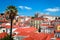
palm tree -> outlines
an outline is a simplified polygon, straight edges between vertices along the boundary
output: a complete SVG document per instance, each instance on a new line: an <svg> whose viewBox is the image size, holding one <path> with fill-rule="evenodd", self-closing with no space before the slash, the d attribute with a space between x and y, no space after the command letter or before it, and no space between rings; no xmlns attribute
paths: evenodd
<svg viewBox="0 0 60 40"><path fill-rule="evenodd" d="M6 10L6 12L11 12L8 14L14 14L12 15L16 16L18 11L16 7L14 6L8 6Z"/></svg>
<svg viewBox="0 0 60 40"><path fill-rule="evenodd" d="M16 7L14 6L8 6L6 10L6 13L7 11L9 15L9 19L11 19L11 23L10 34L10 39L12 40L12 24L13 20L17 14L17 12L18 12Z"/></svg>

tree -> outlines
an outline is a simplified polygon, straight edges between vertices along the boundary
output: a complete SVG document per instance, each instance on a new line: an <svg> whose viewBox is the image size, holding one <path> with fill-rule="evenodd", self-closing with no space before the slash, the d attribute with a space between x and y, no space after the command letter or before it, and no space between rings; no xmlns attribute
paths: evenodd
<svg viewBox="0 0 60 40"><path fill-rule="evenodd" d="M17 12L18 12L16 7L14 6L8 6L6 10L6 13L7 11L9 15L9 19L11 19L11 23L10 34L10 39L12 40L12 24L13 20L17 14Z"/></svg>
<svg viewBox="0 0 60 40"><path fill-rule="evenodd" d="M18 11L16 7L14 6L8 6L6 10L6 13L7 11L10 15L11 12L14 16L16 16ZM10 13L9 13L9 12L10 12Z"/></svg>

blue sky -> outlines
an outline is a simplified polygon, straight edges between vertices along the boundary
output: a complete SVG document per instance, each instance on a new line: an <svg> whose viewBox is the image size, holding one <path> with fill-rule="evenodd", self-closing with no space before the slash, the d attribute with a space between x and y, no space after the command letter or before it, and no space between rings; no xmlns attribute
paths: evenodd
<svg viewBox="0 0 60 40"><path fill-rule="evenodd" d="M19 15L32 16L36 13L34 12L40 12L38 13L44 14L56 16L60 16L60 0L0 0L0 13L4 12L7 7L7 6L12 5L16 6L18 10L18 13Z"/></svg>

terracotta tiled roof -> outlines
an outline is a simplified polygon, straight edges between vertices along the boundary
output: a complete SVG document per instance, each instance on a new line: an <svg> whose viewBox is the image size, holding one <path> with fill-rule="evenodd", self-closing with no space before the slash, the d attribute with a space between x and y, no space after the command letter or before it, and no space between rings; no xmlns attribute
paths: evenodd
<svg viewBox="0 0 60 40"><path fill-rule="evenodd" d="M1 33L0 34L0 38L3 38L7 36L7 33L5 32Z"/></svg>
<svg viewBox="0 0 60 40"><path fill-rule="evenodd" d="M44 18L44 21L48 22L50 21L46 18Z"/></svg>
<svg viewBox="0 0 60 40"><path fill-rule="evenodd" d="M51 38L54 38L54 33L50 33L52 34L47 34L47 36L46 40L51 40Z"/></svg>
<svg viewBox="0 0 60 40"><path fill-rule="evenodd" d="M26 37L28 38L24 38L23 40L35 40L31 37Z"/></svg>
<svg viewBox="0 0 60 40"><path fill-rule="evenodd" d="M17 25L13 25L12 28L19 28L19 26ZM6 26L4 27L6 28L10 28L12 27L8 25Z"/></svg>
<svg viewBox="0 0 60 40"><path fill-rule="evenodd" d="M40 24L40 26L50 26L47 24Z"/></svg>
<svg viewBox="0 0 60 40"><path fill-rule="evenodd" d="M60 24L56 25L59 26L60 26Z"/></svg>
<svg viewBox="0 0 60 40"><path fill-rule="evenodd" d="M60 32L60 30L55 30L55 32Z"/></svg>
<svg viewBox="0 0 60 40"><path fill-rule="evenodd" d="M34 20L43 20L43 18L34 18Z"/></svg>
<svg viewBox="0 0 60 40"><path fill-rule="evenodd" d="M48 27L49 28L54 27L52 25L44 24L40 24L40 26Z"/></svg>
<svg viewBox="0 0 60 40"><path fill-rule="evenodd" d="M22 36L26 36L30 34L31 33L35 32L37 29L33 27L27 27L29 28L25 27L26 28L21 27L23 28L18 28L13 32L18 32L17 36L22 35Z"/></svg>
<svg viewBox="0 0 60 40"><path fill-rule="evenodd" d="M55 22L55 20L50 21L53 22Z"/></svg>
<svg viewBox="0 0 60 40"><path fill-rule="evenodd" d="M60 38L56 38L56 40L60 40Z"/></svg>
<svg viewBox="0 0 60 40"><path fill-rule="evenodd" d="M53 20L50 22L60 22L60 20Z"/></svg>
<svg viewBox="0 0 60 40"><path fill-rule="evenodd" d="M1 20L0 21L1 22L9 22L5 19Z"/></svg>
<svg viewBox="0 0 60 40"><path fill-rule="evenodd" d="M21 28L17 28L14 32L26 31L30 31L30 32L38 30L34 27L19 27Z"/></svg>
<svg viewBox="0 0 60 40"><path fill-rule="evenodd" d="M5 28L11 28L11 26L10 25L6 25L6 23L3 23L1 26ZM19 25L13 25L12 28L19 28Z"/></svg>

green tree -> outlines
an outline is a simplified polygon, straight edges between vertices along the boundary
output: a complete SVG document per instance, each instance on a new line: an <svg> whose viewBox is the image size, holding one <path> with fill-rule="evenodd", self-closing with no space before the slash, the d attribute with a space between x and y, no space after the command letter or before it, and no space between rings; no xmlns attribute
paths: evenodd
<svg viewBox="0 0 60 40"><path fill-rule="evenodd" d="M9 6L7 7L6 12L8 12L9 14L11 13L11 14L14 14L15 17L17 14L18 11L17 9L15 6ZM10 12L10 13L9 12Z"/></svg>
<svg viewBox="0 0 60 40"><path fill-rule="evenodd" d="M11 19L11 23L10 34L10 39L12 40L12 24L13 20L17 14L18 11L16 7L14 6L8 6L6 10L6 13L7 11L9 15L9 19Z"/></svg>

